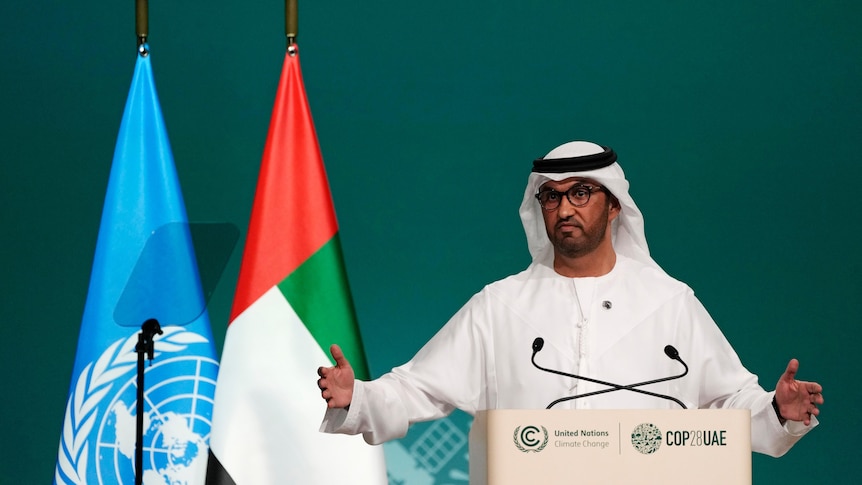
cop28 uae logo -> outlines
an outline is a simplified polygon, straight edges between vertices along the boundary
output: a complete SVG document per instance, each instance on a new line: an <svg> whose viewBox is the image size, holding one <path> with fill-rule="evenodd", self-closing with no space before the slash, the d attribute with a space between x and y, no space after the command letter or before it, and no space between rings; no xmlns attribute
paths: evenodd
<svg viewBox="0 0 862 485"><path fill-rule="evenodd" d="M516 447L521 451L526 453L533 452L539 452L543 450L548 443L549 435L547 430L543 425L540 430L535 426L528 426L520 427L515 428L513 435L513 440ZM544 437L542 439L538 438L540 434Z"/></svg>
<svg viewBox="0 0 862 485"><path fill-rule="evenodd" d="M635 427L631 434L631 441L634 448L639 452L643 454L652 454L658 450L662 442L661 430L651 423L642 423Z"/></svg>

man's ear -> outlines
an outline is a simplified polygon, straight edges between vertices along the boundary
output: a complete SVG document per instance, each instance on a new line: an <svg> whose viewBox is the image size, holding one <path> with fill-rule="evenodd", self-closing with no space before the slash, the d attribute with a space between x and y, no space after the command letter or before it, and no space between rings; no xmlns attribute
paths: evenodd
<svg viewBox="0 0 862 485"><path fill-rule="evenodd" d="M621 212L621 206L618 199L614 196L612 194L609 198L609 214L611 220L615 219Z"/></svg>

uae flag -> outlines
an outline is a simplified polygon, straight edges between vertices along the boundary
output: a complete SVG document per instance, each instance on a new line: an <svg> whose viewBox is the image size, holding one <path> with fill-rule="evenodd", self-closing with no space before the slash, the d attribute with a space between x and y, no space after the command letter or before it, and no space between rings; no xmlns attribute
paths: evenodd
<svg viewBox="0 0 862 485"><path fill-rule="evenodd" d="M356 378L367 379L369 375L347 281L331 195L302 80L297 46L292 46L286 54L264 152L234 302L223 350L216 391L207 479L208 484L264 485L269 484L387 484L382 447L368 445L358 436L330 435L318 431L326 407L316 383L318 366L333 366L325 349L338 342L355 369Z"/></svg>

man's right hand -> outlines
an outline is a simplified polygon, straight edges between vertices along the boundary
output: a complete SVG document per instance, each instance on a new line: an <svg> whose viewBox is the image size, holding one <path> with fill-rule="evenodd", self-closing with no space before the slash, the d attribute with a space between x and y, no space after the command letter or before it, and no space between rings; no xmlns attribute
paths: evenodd
<svg viewBox="0 0 862 485"><path fill-rule="evenodd" d="M331 355L336 364L334 367L319 367L317 372L320 377L317 382L323 398L327 403L327 408L347 408L351 404L355 377L353 369L338 345L334 344L330 347Z"/></svg>

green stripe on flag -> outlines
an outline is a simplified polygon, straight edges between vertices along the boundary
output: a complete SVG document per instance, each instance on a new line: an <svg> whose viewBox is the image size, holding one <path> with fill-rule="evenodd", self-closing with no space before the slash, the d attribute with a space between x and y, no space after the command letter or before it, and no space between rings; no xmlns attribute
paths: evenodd
<svg viewBox="0 0 862 485"><path fill-rule="evenodd" d="M329 346L334 343L338 344L351 364L357 379L368 380L370 376L363 348L343 260L339 235L336 233L331 239L278 285L288 302L324 351L329 357Z"/></svg>

